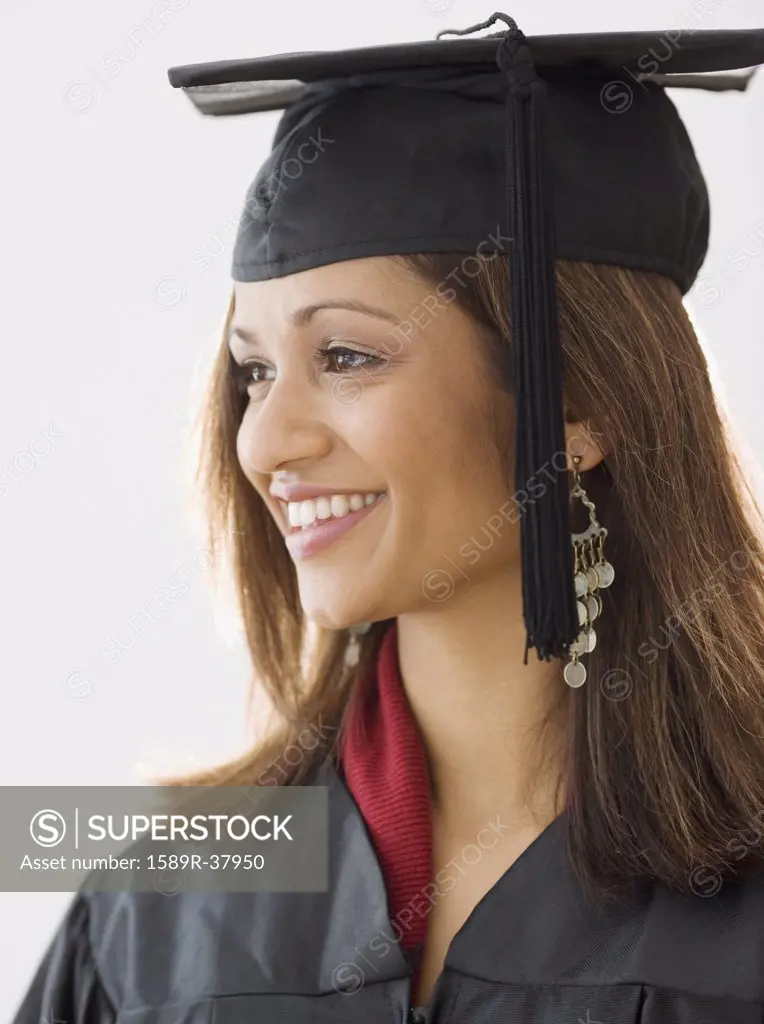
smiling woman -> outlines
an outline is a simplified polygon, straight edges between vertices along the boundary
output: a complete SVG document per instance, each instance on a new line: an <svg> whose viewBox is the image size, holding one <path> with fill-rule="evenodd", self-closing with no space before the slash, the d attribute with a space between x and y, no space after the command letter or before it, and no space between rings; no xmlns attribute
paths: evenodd
<svg viewBox="0 0 764 1024"><path fill-rule="evenodd" d="M370 258L326 266L268 281L236 285L227 380L237 422L236 450L238 465L284 536L290 555L296 560L300 605L308 619L335 631L357 621L383 621L426 600L421 583L426 573L459 546L508 499L493 427L511 416L511 398L492 379L482 329L458 303L449 306L438 322L400 342L398 326L433 286L394 258ZM475 569L476 578L492 579L498 566L516 558L517 537L510 532ZM286 520L278 501L291 502ZM246 330L247 343L242 342L238 329Z"/></svg>
<svg viewBox="0 0 764 1024"><path fill-rule="evenodd" d="M607 103L616 69L636 71L653 35L525 38L511 18L493 15L507 27L491 37L328 54L300 54L172 70L200 108L218 114L285 106L272 151L248 193L233 259L233 291L200 422L203 444L199 472L216 566L226 537L254 674L271 699L276 720L246 755L175 784L326 786L331 817L327 893L77 895L15 1021L28 1024L53 1011L75 1024L184 1020L481 1024L488 1021L752 1024L764 1016L764 566L760 514L730 449L704 357L683 304L708 247L708 197L692 146L662 81L638 81L627 116L613 117ZM764 32L681 34L664 71L717 72L764 60ZM295 154L318 134L324 147L305 168Z"/></svg>

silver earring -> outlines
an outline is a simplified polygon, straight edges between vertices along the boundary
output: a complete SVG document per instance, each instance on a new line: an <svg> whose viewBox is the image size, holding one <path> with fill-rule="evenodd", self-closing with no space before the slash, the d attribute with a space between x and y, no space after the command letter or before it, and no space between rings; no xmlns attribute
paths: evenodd
<svg viewBox="0 0 764 1024"><path fill-rule="evenodd" d="M349 627L348 631L350 635L344 654L344 664L347 670L353 668L359 663L361 648L360 637L370 630L372 622L366 622Z"/></svg>
<svg viewBox="0 0 764 1024"><path fill-rule="evenodd" d="M571 500L578 497L589 512L589 526L581 533L571 534L574 560L574 580L578 618L581 631L569 648L570 660L565 666L563 674L566 683L573 688L582 687L587 675L586 668L579 659L594 650L597 638L593 624L602 612L602 601L598 591L611 586L615 577L614 567L605 559L603 546L608 531L597 522L595 505L589 498L581 483L581 477L577 467L582 457L577 455L573 457L574 466L573 473L574 482L571 492Z"/></svg>

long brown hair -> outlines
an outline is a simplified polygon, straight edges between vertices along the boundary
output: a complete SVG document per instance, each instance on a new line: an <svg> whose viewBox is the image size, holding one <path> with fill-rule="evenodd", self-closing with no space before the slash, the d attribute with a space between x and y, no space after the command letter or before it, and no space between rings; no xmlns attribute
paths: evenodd
<svg viewBox="0 0 764 1024"><path fill-rule="evenodd" d="M560 260L557 276L566 394L571 411L595 430L608 457L583 479L608 534L607 551L618 577L606 595L596 649L587 657L588 681L567 697L569 732L565 781L566 837L574 868L588 891L612 897L640 879L659 879L686 892L732 871L761 865L764 847L759 817L764 807L764 572L760 534L761 514L734 452L709 377L707 364L676 286L659 274ZM204 495L215 565L227 546L256 683L268 692L277 721L266 737L236 761L174 781L184 785L300 784L319 759L334 754L357 682L372 665L389 622L377 622L364 638L358 669L343 678L342 663L347 633L309 628L300 606L294 566L272 517L244 475L236 455L236 434L248 399L235 390L226 338L233 309L232 298L204 406L198 479ZM498 256L460 284L454 299L490 330L489 356L503 382L511 388L511 337L505 257ZM453 279L462 255L392 257L433 284Z"/></svg>

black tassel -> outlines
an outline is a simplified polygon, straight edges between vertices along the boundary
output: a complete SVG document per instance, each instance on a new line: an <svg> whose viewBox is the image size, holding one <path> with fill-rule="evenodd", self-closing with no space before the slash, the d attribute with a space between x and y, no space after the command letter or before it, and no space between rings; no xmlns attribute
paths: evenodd
<svg viewBox="0 0 764 1024"><path fill-rule="evenodd" d="M502 21L508 26L501 36L495 60L507 79L506 161L509 246L509 288L513 351L516 409L515 487L522 495L533 481L545 488L540 496L530 495L520 508L523 607L526 635L524 665L531 647L536 648L539 659L565 658L579 630L574 591L568 481L565 458L562 357L558 331L554 230L551 185L546 176L543 117L544 85L537 75L526 39L512 18L498 11L485 21L462 30L444 30L437 35L467 35Z"/></svg>
<svg viewBox="0 0 764 1024"><path fill-rule="evenodd" d="M526 631L525 665L530 647L536 648L539 659L564 658L579 631L574 592L568 480L565 463L562 356L558 328L552 198L545 166L543 123L544 83L538 78L524 35L506 15L496 14L510 26L499 44L496 60L507 79L506 161L510 247L508 263L516 406L515 485L521 496L533 481L545 487L540 497L530 495L520 508L523 602Z"/></svg>

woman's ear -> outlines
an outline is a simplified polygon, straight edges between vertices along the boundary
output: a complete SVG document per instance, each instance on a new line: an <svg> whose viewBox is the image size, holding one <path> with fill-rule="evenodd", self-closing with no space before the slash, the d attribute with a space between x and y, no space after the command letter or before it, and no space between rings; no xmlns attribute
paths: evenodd
<svg viewBox="0 0 764 1024"><path fill-rule="evenodd" d="M573 456L580 456L580 461L577 468L582 472L592 469L602 461L607 453L604 448L602 435L595 431L588 422L575 421L565 423L566 449L568 460L568 467L571 471L574 467Z"/></svg>

